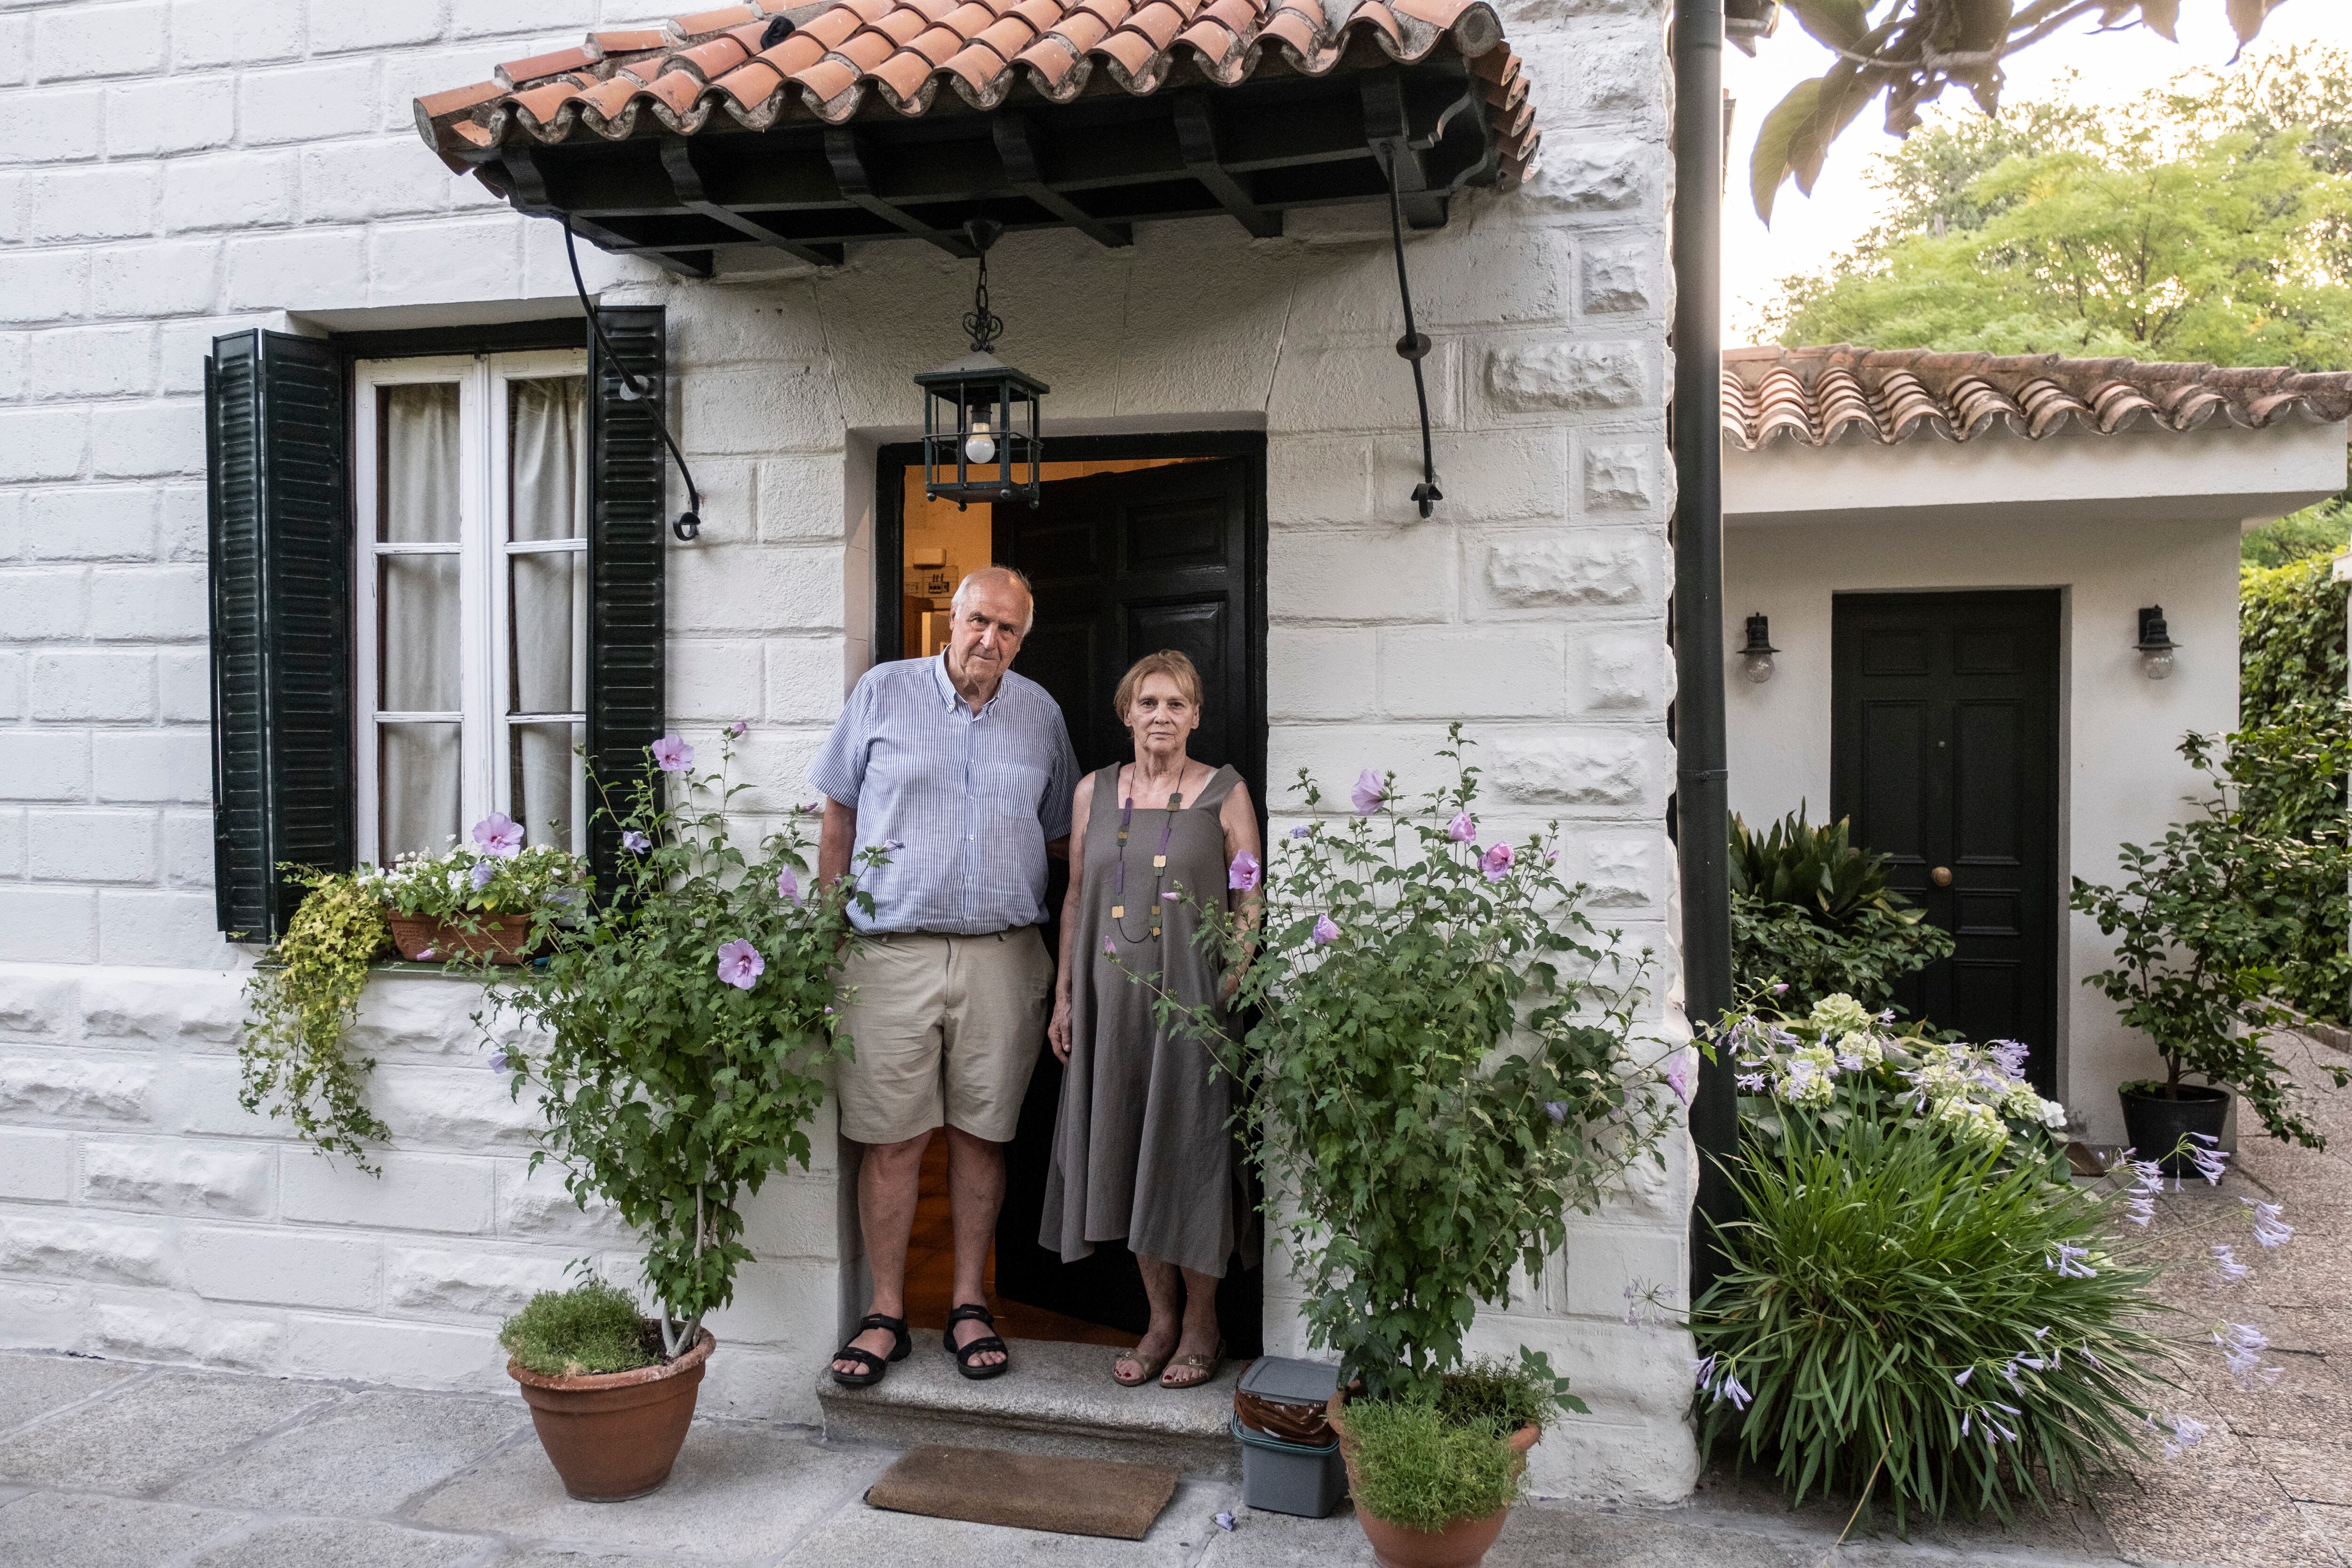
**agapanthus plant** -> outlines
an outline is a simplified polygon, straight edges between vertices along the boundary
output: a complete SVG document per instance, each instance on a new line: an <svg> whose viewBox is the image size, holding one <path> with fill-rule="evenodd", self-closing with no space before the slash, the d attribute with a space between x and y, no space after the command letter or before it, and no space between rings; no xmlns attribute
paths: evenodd
<svg viewBox="0 0 2352 1568"><path fill-rule="evenodd" d="M536 971L499 978L479 1023L501 1045L493 1065L512 1073L512 1093L534 1087L544 1125L534 1163L552 1154L575 1200L603 1199L645 1239L644 1279L657 1304L665 1348L673 1356L693 1343L703 1315L730 1301L737 1268L750 1258L739 1202L777 1167L810 1163L809 1122L823 1100L822 1066L852 1051L833 1005L849 901L871 902L849 879L803 894L799 878L811 870L805 819L796 812L749 855L730 837L730 802L748 785L727 783L728 742L716 773L694 773L691 749L668 736L646 752L647 765L598 807L621 831L620 885L593 908L534 910L534 938L551 951Z"/></svg>
<svg viewBox="0 0 2352 1568"><path fill-rule="evenodd" d="M1550 831L1516 846L1476 825L1480 782L1456 724L1438 754L1454 766L1454 781L1415 800L1399 796L1393 775L1366 770L1350 791L1351 818L1326 816L1326 797L1303 769L1296 791L1312 821L1268 847L1263 866L1236 864L1227 887L1258 891L1239 921L1225 918L1225 889L1185 889L1204 907L1201 939L1237 976L1234 1013L1257 1020L1238 1043L1223 1038L1206 1009L1187 1020L1249 1089L1240 1114L1274 1191L1273 1217L1286 1231L1311 1343L1333 1349L1374 1397L1429 1391L1461 1362L1473 1304L1506 1301L1516 1268L1536 1277L1565 1241L1568 1209L1592 1210L1634 1160L1654 1159L1672 1110L1660 1060L1635 1060L1636 1016L1648 954L1627 955L1579 909L1582 890L1559 878ZM1163 1018L1183 1011L1160 994Z"/></svg>
<svg viewBox="0 0 2352 1568"><path fill-rule="evenodd" d="M2024 1047L2008 1040L1981 1045L1939 1040L1895 1025L1892 1012L1871 1013L1851 996L1833 993L1800 1016L1783 1016L1769 1009L1769 989L1726 1016L1719 1037L1731 1059L1744 1122L1768 1138L1779 1138L1792 1121L1812 1121L1834 1131L1857 1115L1878 1120L1915 1119L1966 1143L2046 1163L2060 1155L2067 1116L2063 1105L2041 1097L2023 1079Z"/></svg>

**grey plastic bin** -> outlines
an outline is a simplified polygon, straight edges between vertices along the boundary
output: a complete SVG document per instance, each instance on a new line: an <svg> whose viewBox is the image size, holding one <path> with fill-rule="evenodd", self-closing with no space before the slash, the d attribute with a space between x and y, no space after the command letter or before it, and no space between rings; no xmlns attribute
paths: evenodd
<svg viewBox="0 0 2352 1568"><path fill-rule="evenodd" d="M1320 1448L1286 1442L1244 1425L1237 1415L1231 1418L1232 1431L1244 1446L1244 1502L1252 1509L1318 1519L1329 1516L1347 1494L1346 1474L1338 1439Z"/></svg>

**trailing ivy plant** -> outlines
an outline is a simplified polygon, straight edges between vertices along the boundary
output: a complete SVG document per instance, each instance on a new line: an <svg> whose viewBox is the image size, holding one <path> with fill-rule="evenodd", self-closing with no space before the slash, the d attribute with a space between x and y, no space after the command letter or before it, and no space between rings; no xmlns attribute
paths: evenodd
<svg viewBox="0 0 2352 1568"><path fill-rule="evenodd" d="M2093 917L2104 935L2117 937L2115 967L2084 977L2116 1003L2121 1021L2150 1037L2164 1066L2164 1078L2146 1087L2174 1098L2188 1074L2240 1091L2274 1138L2324 1149L2325 1132L2300 1109L2266 1036L2291 1016L2276 998L2290 967L2303 965L2333 991L2347 974L2342 952L2319 951L2352 873L2352 848L2344 815L2312 813L2310 797L2326 798L2352 773L2352 738L2341 726L2315 731L2286 724L2231 736L2226 749L2210 736L2189 733L2178 748L2215 791L2153 846L2120 846L2121 886L2073 881L2072 908Z"/></svg>
<svg viewBox="0 0 2352 1568"><path fill-rule="evenodd" d="M369 965L391 940L382 901L353 875L288 866L280 868L310 889L270 954L277 966L257 969L244 989L247 1017L239 1050L241 1107L248 1112L285 1117L299 1138L328 1155L347 1155L363 1172L375 1173L363 1144L388 1139L390 1130L366 1108L362 1092L373 1058L352 1057L342 1041L368 978Z"/></svg>
<svg viewBox="0 0 2352 1568"><path fill-rule="evenodd" d="M672 735L646 749L649 763L617 795L598 779L599 814L619 829L623 851L618 885L604 901L581 911L544 900L533 910L533 943L551 954L530 969L495 976L478 1024L499 1047L491 1061L511 1072L510 1092L534 1088L543 1125L532 1168L552 1154L575 1201L608 1203L645 1242L644 1279L658 1305L661 1348L671 1357L692 1346L704 1314L730 1301L737 1268L750 1259L739 1203L776 1168L810 1163L808 1124L823 1100L822 1067L852 1052L833 1005L849 900L871 906L847 878L824 891L801 886L810 868L804 826L797 815L748 854L731 837L729 805L749 785L728 784L724 771L693 773L694 749ZM675 781L679 801L666 805L664 784Z"/></svg>
<svg viewBox="0 0 2352 1568"><path fill-rule="evenodd" d="M1238 973L1233 1011L1257 1020L1237 1042L1219 1032L1217 1014L1157 996L1162 1017L1183 1018L1247 1089L1239 1116L1266 1174L1272 1216L1287 1232L1293 1276L1304 1284L1309 1342L1334 1350L1372 1398L1435 1398L1445 1373L1460 1366L1475 1304L1506 1301L1516 1268L1534 1277L1565 1242L1568 1209L1593 1210L1635 1161L1655 1159L1672 1107L1664 1062L1635 1063L1631 1047L1649 952L1628 959L1578 908L1582 890L1560 880L1550 831L1517 845L1477 824L1480 783L1457 722L1437 754L1452 765L1454 781L1408 804L1398 801L1393 775L1366 771L1351 793L1355 815L1342 826L1322 817L1274 842L1263 871L1263 901L1227 920L1222 889L1204 903L1202 941ZM1322 791L1303 769L1296 787L1310 815L1325 809ZM1232 885L1255 889L1261 868L1237 860Z"/></svg>

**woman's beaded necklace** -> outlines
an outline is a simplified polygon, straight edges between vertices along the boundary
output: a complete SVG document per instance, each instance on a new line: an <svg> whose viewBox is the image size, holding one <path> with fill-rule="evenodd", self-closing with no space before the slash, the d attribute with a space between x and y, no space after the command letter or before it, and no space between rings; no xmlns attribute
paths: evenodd
<svg viewBox="0 0 2352 1568"><path fill-rule="evenodd" d="M1127 867L1127 848L1134 807L1132 793L1123 800L1117 839L1118 855L1114 880L1111 916L1120 936L1130 943L1162 938L1162 902L1161 889L1165 877L1168 851L1176 814L1181 809L1182 795L1181 790L1170 795L1167 813L1153 860L1154 880L1150 909L1148 935L1140 938L1127 929L1123 899Z"/></svg>

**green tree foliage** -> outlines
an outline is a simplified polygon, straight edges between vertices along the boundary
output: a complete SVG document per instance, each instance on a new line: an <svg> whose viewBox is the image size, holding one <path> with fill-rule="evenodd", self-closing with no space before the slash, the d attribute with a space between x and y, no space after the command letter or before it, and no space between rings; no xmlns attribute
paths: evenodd
<svg viewBox="0 0 2352 1568"><path fill-rule="evenodd" d="M1769 316L1785 343L1854 342L1879 348L1925 348L2337 368L2352 338L2352 290L2336 267L2336 237L2352 215L2352 183L2313 165L2295 131L2267 138L2245 129L2175 138L2179 126L2143 124L2071 127L2046 151L2011 153L1947 196L1929 214L1946 227L1865 244L1827 274L1789 280ZM1956 227L1943 208L1955 205L1979 225Z"/></svg>
<svg viewBox="0 0 2352 1568"><path fill-rule="evenodd" d="M1957 84L1989 115L1999 111L2004 59L2079 23L2117 29L2137 25L2173 38L2183 0L1784 0L1803 32L1835 55L1823 76L1800 84L1766 116L1751 158L1750 189L1759 214L1769 222L1779 188L1791 179L1809 195L1833 143L1874 101L1885 98L1885 126L1892 135L1907 135L1920 125L1920 110ZM2267 14L2284 0L2220 0L2242 47L2258 35ZM1756 16L1764 9L1753 0L1732 0L1728 15Z"/></svg>
<svg viewBox="0 0 2352 1568"><path fill-rule="evenodd" d="M2242 571L2239 631L2241 660L2240 717L2242 727L2258 728L2284 722L2293 710L2306 704L2332 708L2347 696L2347 586L2333 580L2331 560L2306 557L2273 569Z"/></svg>

